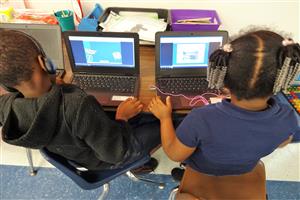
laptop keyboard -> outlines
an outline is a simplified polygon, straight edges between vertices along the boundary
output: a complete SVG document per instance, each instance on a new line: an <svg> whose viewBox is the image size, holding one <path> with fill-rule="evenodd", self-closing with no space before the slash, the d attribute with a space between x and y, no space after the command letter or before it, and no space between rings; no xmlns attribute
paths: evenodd
<svg viewBox="0 0 300 200"><path fill-rule="evenodd" d="M175 94L179 94L182 93L187 94L191 93L195 94L196 93L200 94L202 93L209 92L218 93L218 90L214 90L208 89L208 82L203 78L164 78L158 80L158 88L164 92Z"/></svg>
<svg viewBox="0 0 300 200"><path fill-rule="evenodd" d="M81 89L86 90L96 89L97 90L112 92L125 93L134 93L135 85L137 77L119 76L105 76L85 75L75 75L74 78L73 82L75 82Z"/></svg>

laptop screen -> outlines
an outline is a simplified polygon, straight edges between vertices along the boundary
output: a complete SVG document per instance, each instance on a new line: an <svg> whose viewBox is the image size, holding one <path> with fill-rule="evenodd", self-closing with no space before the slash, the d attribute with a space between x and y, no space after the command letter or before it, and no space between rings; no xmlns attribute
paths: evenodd
<svg viewBox="0 0 300 200"><path fill-rule="evenodd" d="M37 40L41 45L47 56L48 57L53 61L57 68L58 69L64 69L63 51L62 44L61 35L61 31L59 25L39 24L20 24L12 23L10 24L0 23L0 32L2 28L3 29L9 29L14 30L21 31L31 36Z"/></svg>
<svg viewBox="0 0 300 200"><path fill-rule="evenodd" d="M104 37L82 36L69 36L69 39L74 60L75 67L78 68L86 67L103 68L103 67L108 68L108 67L115 68L134 68L135 66L134 38L110 37Z"/></svg>
<svg viewBox="0 0 300 200"><path fill-rule="evenodd" d="M209 60L209 55L216 50L222 46L223 38L222 36L161 36L160 39L160 69L174 69L197 68L207 68Z"/></svg>

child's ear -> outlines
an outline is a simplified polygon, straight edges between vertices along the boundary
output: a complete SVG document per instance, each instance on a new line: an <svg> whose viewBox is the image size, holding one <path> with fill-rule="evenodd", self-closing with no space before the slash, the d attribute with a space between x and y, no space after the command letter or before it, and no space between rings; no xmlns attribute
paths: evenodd
<svg viewBox="0 0 300 200"><path fill-rule="evenodd" d="M46 66L45 65L45 61L42 55L38 55L38 62L41 68L46 72L47 72Z"/></svg>

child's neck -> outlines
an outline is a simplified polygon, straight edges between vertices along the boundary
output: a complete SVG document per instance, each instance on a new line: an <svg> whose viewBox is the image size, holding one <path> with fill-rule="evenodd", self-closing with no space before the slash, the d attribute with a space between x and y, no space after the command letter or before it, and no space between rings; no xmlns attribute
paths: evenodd
<svg viewBox="0 0 300 200"><path fill-rule="evenodd" d="M29 83L25 84L22 84L22 86L17 88L23 95L26 98L37 98L41 96L50 91L51 87L52 87L52 83L50 81L43 83L43 87L42 87L37 90L32 89L35 87L33 85Z"/></svg>
<svg viewBox="0 0 300 200"><path fill-rule="evenodd" d="M246 110L253 111L260 111L264 110L268 108L268 103L269 97L265 98L260 98L248 100L242 99L244 100L238 100L236 96L232 95L231 96L231 103L238 107L242 108Z"/></svg>

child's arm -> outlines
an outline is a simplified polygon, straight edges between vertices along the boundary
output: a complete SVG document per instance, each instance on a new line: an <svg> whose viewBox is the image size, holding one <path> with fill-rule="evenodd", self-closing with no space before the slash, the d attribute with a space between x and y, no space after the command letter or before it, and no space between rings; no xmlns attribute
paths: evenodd
<svg viewBox="0 0 300 200"><path fill-rule="evenodd" d="M100 160L109 163L117 165L121 164L129 159L132 159L132 155L136 155L139 150L137 147L136 140L132 134L133 130L126 121L131 117L140 112L142 108L138 100L128 100L122 104L121 108L118 108L118 116L116 116L117 121L112 120L108 117L99 103L93 96L87 96L82 102L78 109L75 120L73 121L72 132L78 137L94 151L96 157Z"/></svg>
<svg viewBox="0 0 300 200"><path fill-rule="evenodd" d="M292 135L290 136L289 137L289 138L279 145L279 148L285 147L287 145L292 141L293 137Z"/></svg>
<svg viewBox="0 0 300 200"><path fill-rule="evenodd" d="M171 112L172 114L172 109L170 97L167 97L166 101L166 105L161 101L159 97L155 97L149 105L149 110L160 120L161 124L161 135L162 145L165 152L168 156L168 157L174 161L181 162L188 158L195 150L197 148L192 148L185 145L176 137L174 126L173 127Z"/></svg>

